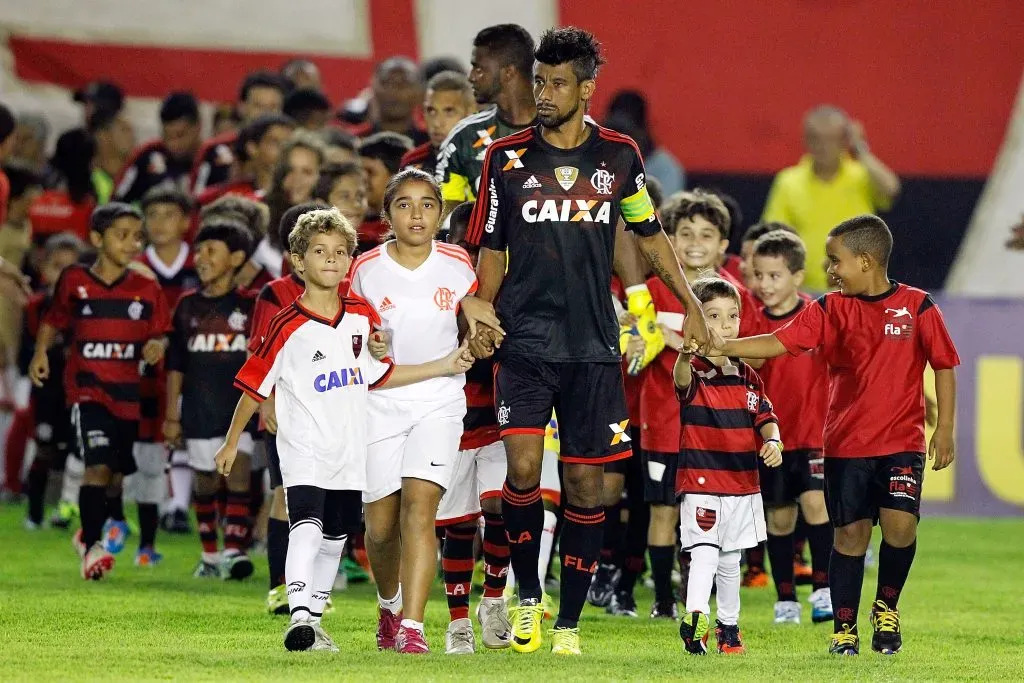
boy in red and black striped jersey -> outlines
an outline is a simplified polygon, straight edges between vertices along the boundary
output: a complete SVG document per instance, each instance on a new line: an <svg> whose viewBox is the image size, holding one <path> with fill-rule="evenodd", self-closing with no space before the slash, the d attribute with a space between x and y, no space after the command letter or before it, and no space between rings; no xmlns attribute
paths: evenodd
<svg viewBox="0 0 1024 683"><path fill-rule="evenodd" d="M767 548L777 595L774 623L800 623L801 608L796 596L793 556L795 532L799 510L803 512L812 558L814 591L809 599L813 607L812 618L815 623L831 620L833 616L828 580L828 565L832 547L832 533L825 505L822 447L822 434L828 402L827 367L822 353L814 352L797 357L783 357L767 361L759 371L768 393L776 399L776 411L786 435L787 448L781 468L761 471L761 487L765 505L768 528ZM797 235L789 231L778 229L762 234L752 247L748 278L764 305L759 329L744 328L749 334L770 333L779 329L813 301L801 294L806 256L804 244Z"/></svg>
<svg viewBox="0 0 1024 683"><path fill-rule="evenodd" d="M249 514L252 437L247 433L241 443L238 465L226 479L227 498L223 553L218 552L215 498L221 485L213 458L226 434L231 421L234 377L246 361L249 327L254 302L252 296L235 288L233 284L235 273L251 255L253 244L246 225L223 220L204 225L196 240L196 265L203 289L184 294L175 308L167 360L166 413L162 432L168 443L187 450L189 463L194 472L193 499L203 553L193 576L243 579L252 574L253 564L244 551L251 534L252 519Z"/></svg>
<svg viewBox="0 0 1024 683"><path fill-rule="evenodd" d="M878 585L870 619L873 627L872 650L893 655L902 645L897 604L914 558L925 454L923 373L927 362L934 369L938 420L928 451L935 470L947 467L954 458L955 370L960 361L940 312L927 292L888 280L887 269L893 238L886 224L874 215L862 215L841 223L830 232L826 244L829 275L837 280L841 290L828 293L804 308L785 326L772 334L721 343L720 353L768 358L820 349L828 368L829 400L823 435L825 499L836 537L829 572L834 612L834 633L830 652L850 656L858 653L857 615L864 573L864 557L875 522L880 523L883 537L878 564Z"/></svg>
<svg viewBox="0 0 1024 683"><path fill-rule="evenodd" d="M716 637L719 653L736 654L744 652L738 622L740 606L740 563L743 550L754 546L767 538L759 480L759 460L769 467L778 467L782 462L782 445L776 416L757 373L746 364L729 354L697 358L680 352L672 373L680 404L681 434L679 460L675 483L676 495L681 496L680 529L682 547L691 553L685 614L679 630L688 653L706 655L709 626L709 604L713 579L717 586L717 618ZM741 298L736 286L720 278L701 278L692 284L710 328L722 339L735 339L740 331Z"/></svg>
<svg viewBox="0 0 1024 683"><path fill-rule="evenodd" d="M98 579L112 569L115 558L98 542L107 512L106 488L137 469L132 452L140 418L140 364L155 365L162 360L166 346L169 320L165 297L156 282L128 268L143 246L142 214L130 205L116 202L97 208L91 217L90 240L99 253L93 267L74 265L65 270L56 286L53 303L41 325L29 373L36 386L42 386L51 373L47 353L60 330L66 333L68 353L65 371L65 388L80 451L86 467L79 498L82 527L80 544L76 544L82 556L81 575L87 579Z"/></svg>

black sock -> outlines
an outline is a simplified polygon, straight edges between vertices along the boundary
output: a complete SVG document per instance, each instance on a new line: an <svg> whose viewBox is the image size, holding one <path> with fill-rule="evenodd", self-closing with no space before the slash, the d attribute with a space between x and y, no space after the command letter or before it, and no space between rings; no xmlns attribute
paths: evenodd
<svg viewBox="0 0 1024 683"><path fill-rule="evenodd" d="M87 485L83 484L79 491L79 504L82 529L82 540L87 550L100 540L103 526L107 516L106 486Z"/></svg>
<svg viewBox="0 0 1024 683"><path fill-rule="evenodd" d="M650 506L642 500L642 492L638 502L627 503L629 508L629 518L626 524L624 538L622 544L622 573L616 590L632 594L638 577L644 571L647 533L650 521Z"/></svg>
<svg viewBox="0 0 1024 683"><path fill-rule="evenodd" d="M139 548L153 548L155 544L155 539L159 522L159 509L157 504L149 503L138 503L138 514L140 529L140 533Z"/></svg>
<svg viewBox="0 0 1024 683"><path fill-rule="evenodd" d="M264 491L264 474L265 468L252 470L250 474L250 487L248 497L248 516L253 520L259 519L260 512L264 503L265 496Z"/></svg>
<svg viewBox="0 0 1024 683"><path fill-rule="evenodd" d="M603 527L603 540L600 552L600 564L605 565L613 565L618 566L625 527L621 520L623 505L621 499L615 505L605 508L605 521Z"/></svg>
<svg viewBox="0 0 1024 683"><path fill-rule="evenodd" d="M271 517L268 521L267 534L267 553L270 590L285 584L285 566L288 547L288 540L290 527L287 521L275 519Z"/></svg>
<svg viewBox="0 0 1024 683"><path fill-rule="evenodd" d="M792 534L782 535L774 535L769 533L767 537L767 550L771 568L771 573L777 592L777 601L796 601L794 570L793 564L794 556L794 542Z"/></svg>
<svg viewBox="0 0 1024 683"><path fill-rule="evenodd" d="M554 628L575 628L583 608L600 553L605 517L603 507L585 508L567 504L565 509L563 533L559 541L560 553L562 559L559 614Z"/></svg>
<svg viewBox="0 0 1024 683"><path fill-rule="evenodd" d="M106 499L106 517L115 521L125 521L123 501L123 493L119 490L115 496L108 495Z"/></svg>
<svg viewBox="0 0 1024 683"><path fill-rule="evenodd" d="M750 548L746 551L746 562L748 570L755 569L765 571L765 560L766 546L765 542L761 542L757 546Z"/></svg>
<svg viewBox="0 0 1024 683"><path fill-rule="evenodd" d="M889 609L895 609L908 577L916 552L916 540L910 545L903 548L897 548L890 545L883 540L880 547L878 566L878 580L875 599L883 601Z"/></svg>
<svg viewBox="0 0 1024 683"><path fill-rule="evenodd" d="M814 590L829 587L828 576L828 566L834 539L834 532L829 522L818 525L806 525L807 538L812 560L813 575L812 580Z"/></svg>
<svg viewBox="0 0 1024 683"><path fill-rule="evenodd" d="M648 551L651 563L652 576L655 586L655 601L660 604L667 604L675 601L672 591L671 576L675 555L675 546L649 546Z"/></svg>
<svg viewBox="0 0 1024 683"><path fill-rule="evenodd" d="M539 485L525 490L518 489L506 480L502 492L502 512L509 544L511 562L519 588L519 598L541 600L542 592L538 571L540 540L543 529L544 511Z"/></svg>
<svg viewBox="0 0 1024 683"><path fill-rule="evenodd" d="M27 515L29 520L37 524L41 524L43 520L46 489L49 476L49 460L37 457L33 462L27 474L26 483L28 503Z"/></svg>
<svg viewBox="0 0 1024 683"><path fill-rule="evenodd" d="M834 633L841 632L845 624L856 630L858 609L861 595L864 573L864 555L858 556L849 556L841 553L833 547L829 569L829 578L834 614Z"/></svg>

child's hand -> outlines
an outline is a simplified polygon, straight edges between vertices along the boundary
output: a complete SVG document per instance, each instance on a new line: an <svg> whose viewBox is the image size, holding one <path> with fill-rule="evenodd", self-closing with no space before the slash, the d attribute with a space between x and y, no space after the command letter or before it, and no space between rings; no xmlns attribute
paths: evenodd
<svg viewBox="0 0 1024 683"><path fill-rule="evenodd" d="M390 341L390 334L385 331L375 331L370 336L368 343L368 347L373 358L379 361L384 358L387 354Z"/></svg>
<svg viewBox="0 0 1024 683"><path fill-rule="evenodd" d="M29 376L36 387L42 387L44 383L50 376L50 371L48 357L45 353L36 353L33 357L29 367Z"/></svg>
<svg viewBox="0 0 1024 683"><path fill-rule="evenodd" d="M937 471L943 469L950 465L953 461L955 456L955 444L952 426L938 426L933 434L929 447L929 459L933 461L932 470Z"/></svg>
<svg viewBox="0 0 1024 683"><path fill-rule="evenodd" d="M218 473L222 475L227 476L230 472L237 455L237 446L232 446L226 441L217 452L215 456L215 461Z"/></svg>
<svg viewBox="0 0 1024 683"><path fill-rule="evenodd" d="M259 408L259 412L268 433L272 434L276 434L278 430L278 426L276 418L275 399L275 394L272 393L269 397L260 404Z"/></svg>
<svg viewBox="0 0 1024 683"><path fill-rule="evenodd" d="M624 311L619 315L618 322L621 327L631 327L636 324L638 320L637 316L632 313L628 311Z"/></svg>
<svg viewBox="0 0 1024 683"><path fill-rule="evenodd" d="M475 338L479 332L479 325L490 327L498 336L495 340L496 345L500 347L500 340L505 334L496 315L492 304L473 296L467 296L460 301L460 310L468 326L468 337Z"/></svg>
<svg viewBox="0 0 1024 683"><path fill-rule="evenodd" d="M460 346L446 357L444 360L447 376L452 376L464 373L471 368L475 360L474 356L469 349L469 340L464 339Z"/></svg>
<svg viewBox="0 0 1024 683"><path fill-rule="evenodd" d="M684 343L683 337L674 330L662 323L658 323L658 327L661 331L667 347L678 351Z"/></svg>
<svg viewBox="0 0 1024 683"><path fill-rule="evenodd" d="M182 438L182 428L180 420L169 419L165 419L162 427L162 431L166 444L173 449L180 449L183 445Z"/></svg>
<svg viewBox="0 0 1024 683"><path fill-rule="evenodd" d="M778 441L766 441L761 448L759 455L764 462L769 467L779 467L782 463L782 453Z"/></svg>
<svg viewBox="0 0 1024 683"><path fill-rule="evenodd" d="M154 339L147 342L143 348L142 353L143 359L147 364L155 366L160 362L164 355L166 345L163 340Z"/></svg>

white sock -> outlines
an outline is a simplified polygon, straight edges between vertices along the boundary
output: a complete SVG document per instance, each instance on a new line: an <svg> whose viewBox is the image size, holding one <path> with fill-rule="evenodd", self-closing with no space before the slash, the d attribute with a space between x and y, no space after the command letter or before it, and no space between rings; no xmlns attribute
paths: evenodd
<svg viewBox="0 0 1024 683"><path fill-rule="evenodd" d="M544 521L540 545L538 564L538 568L540 585L544 589L546 576L553 550L554 540L554 535L557 522L557 517L555 513L546 509L544 512Z"/></svg>
<svg viewBox="0 0 1024 683"><path fill-rule="evenodd" d="M741 575L740 568L741 550L732 551L719 553L716 581L717 589L717 619L725 625L737 625L740 609L740 597Z"/></svg>
<svg viewBox="0 0 1024 683"><path fill-rule="evenodd" d="M514 571L510 563L506 576L506 586L511 587L513 590L516 589L516 579Z"/></svg>
<svg viewBox="0 0 1024 683"><path fill-rule="evenodd" d="M319 552L315 559L310 607L312 620L319 623L334 585L338 572L347 537L342 535L339 539L323 538Z"/></svg>
<svg viewBox="0 0 1024 683"><path fill-rule="evenodd" d="M708 546L697 546L690 551L691 559L687 588L686 605L686 613L697 611L707 614L710 612L710 600L711 590L719 560L719 549Z"/></svg>
<svg viewBox="0 0 1024 683"><path fill-rule="evenodd" d="M182 510L187 512L190 506L193 476L193 472L188 464L186 451L174 451L171 456L170 480L171 484L171 498L168 507L168 511Z"/></svg>
<svg viewBox="0 0 1024 683"><path fill-rule="evenodd" d="M389 599L383 598L378 592L378 602L381 607L396 615L402 610L403 604L401 587L400 585L396 594L396 595Z"/></svg>
<svg viewBox="0 0 1024 683"><path fill-rule="evenodd" d="M74 455L69 455L66 459L65 467L62 480L61 493L61 501L70 502L77 504L80 489L85 468L83 460Z"/></svg>
<svg viewBox="0 0 1024 683"><path fill-rule="evenodd" d="M422 634L424 630L424 624L420 622L409 619L402 619L401 626L409 629L413 629L418 631Z"/></svg>
<svg viewBox="0 0 1024 683"><path fill-rule="evenodd" d="M314 570L316 559L322 544L322 533L319 520L305 519L292 526L289 535L289 542L285 566L288 600L292 621L301 618L309 618L311 614L310 603L313 590Z"/></svg>

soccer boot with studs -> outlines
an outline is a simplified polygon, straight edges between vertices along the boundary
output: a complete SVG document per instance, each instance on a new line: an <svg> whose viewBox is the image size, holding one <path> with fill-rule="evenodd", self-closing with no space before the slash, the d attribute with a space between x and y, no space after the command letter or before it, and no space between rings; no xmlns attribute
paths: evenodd
<svg viewBox="0 0 1024 683"><path fill-rule="evenodd" d="M395 651L401 654L428 654L430 651L422 631L418 629L404 626L399 626L398 630L395 637L395 643L394 647Z"/></svg>
<svg viewBox="0 0 1024 683"><path fill-rule="evenodd" d="M709 617L702 612L694 611L684 615L680 624L679 632L686 652L693 655L707 655L707 642L710 628Z"/></svg>
<svg viewBox="0 0 1024 683"><path fill-rule="evenodd" d="M445 650L446 654L455 655L474 654L476 650L475 645L475 636L471 620L467 618L460 618L450 622L447 628L445 636Z"/></svg>
<svg viewBox="0 0 1024 683"><path fill-rule="evenodd" d="M526 599L520 601L519 605L511 609L512 633L512 649L517 652L524 653L530 653L539 649L542 643L541 625L544 609L537 599Z"/></svg>
<svg viewBox="0 0 1024 683"><path fill-rule="evenodd" d="M795 601L777 601L774 606L774 624L801 624L801 613L802 609L800 603Z"/></svg>
<svg viewBox="0 0 1024 683"><path fill-rule="evenodd" d="M376 639L378 650L392 650L396 648L396 639L402 618L402 612L396 614L385 608L378 605L378 625L376 635Z"/></svg>
<svg viewBox="0 0 1024 683"><path fill-rule="evenodd" d="M829 653L834 655L845 656L855 656L859 654L859 637L856 630L856 626L851 627L849 624L843 624L840 632L834 633L831 642Z"/></svg>
<svg viewBox="0 0 1024 683"><path fill-rule="evenodd" d="M715 631L716 635L717 649L720 654L745 654L746 650L742 642L741 633L738 625L727 625L717 620Z"/></svg>
<svg viewBox="0 0 1024 683"><path fill-rule="evenodd" d="M287 594L287 585L281 584L271 589L268 593L266 601L266 607L269 614L276 615L285 615L289 614L289 608Z"/></svg>
<svg viewBox="0 0 1024 683"><path fill-rule="evenodd" d="M310 650L316 641L316 632L308 617L301 617L293 619L286 630L284 641L286 649L293 652Z"/></svg>
<svg viewBox="0 0 1024 683"><path fill-rule="evenodd" d="M822 623L832 620L834 615L832 604L830 589L826 587L816 590L809 596L808 600L812 607L812 621L815 623Z"/></svg>
<svg viewBox="0 0 1024 683"><path fill-rule="evenodd" d="M581 655L580 639L579 628L566 628L554 628L549 631L552 643L551 648L551 653L557 655Z"/></svg>
<svg viewBox="0 0 1024 683"><path fill-rule="evenodd" d="M587 594L587 602L596 607L604 608L608 606L614 594L615 586L617 582L620 571L614 565L601 563L598 567L593 578Z"/></svg>
<svg viewBox="0 0 1024 683"><path fill-rule="evenodd" d="M504 598L482 598L477 610L477 618L481 626L482 642L487 649L504 649L511 646L512 626L505 603Z"/></svg>
<svg viewBox="0 0 1024 683"><path fill-rule="evenodd" d="M899 652L902 646L902 640L900 626L900 617L897 608L890 609L884 601L876 600L872 606L870 619L873 629L872 642L871 646L873 651L887 655L893 655Z"/></svg>

